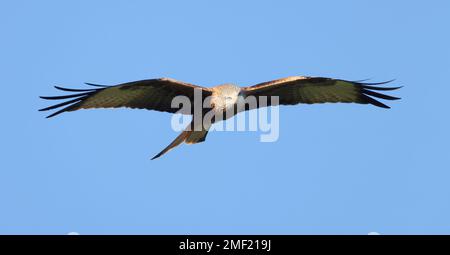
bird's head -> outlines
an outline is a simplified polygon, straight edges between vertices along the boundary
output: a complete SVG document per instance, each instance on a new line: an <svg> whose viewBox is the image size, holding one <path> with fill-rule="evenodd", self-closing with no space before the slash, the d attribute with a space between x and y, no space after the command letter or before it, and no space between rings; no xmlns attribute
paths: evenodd
<svg viewBox="0 0 450 255"><path fill-rule="evenodd" d="M225 85L220 85L213 88L213 93L211 101L211 103L215 108L224 110L233 107L236 103L237 102L240 91L240 87L230 84L223 84Z"/></svg>

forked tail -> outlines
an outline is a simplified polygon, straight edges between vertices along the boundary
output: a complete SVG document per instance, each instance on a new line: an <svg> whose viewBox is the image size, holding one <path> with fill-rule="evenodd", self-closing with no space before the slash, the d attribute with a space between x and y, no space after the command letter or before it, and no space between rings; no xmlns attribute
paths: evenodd
<svg viewBox="0 0 450 255"><path fill-rule="evenodd" d="M175 147L179 145L184 142L188 144L193 144L197 143L204 142L208 133L209 128L206 129L204 128L200 131L191 130L192 125L189 125L187 129L184 131L178 136L165 148L155 156L151 159L153 160L163 155Z"/></svg>

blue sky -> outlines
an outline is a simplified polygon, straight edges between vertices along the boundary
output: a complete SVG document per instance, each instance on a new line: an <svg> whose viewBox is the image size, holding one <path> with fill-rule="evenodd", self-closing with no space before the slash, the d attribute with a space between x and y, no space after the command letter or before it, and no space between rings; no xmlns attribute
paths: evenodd
<svg viewBox="0 0 450 255"><path fill-rule="evenodd" d="M0 51L1 89L0 234L64 234L74 231L83 234L365 234L374 231L384 234L450 234L450 150L448 106L450 59L448 25L450 21L450 3L445 1L158 1L3 1L0 5ZM259 143L259 132L213 132L203 144L178 147L159 160L149 160L177 135L170 127L170 114L140 110L92 110L69 113L50 119L36 109L49 105L37 96L57 94L53 86L83 87L83 82L110 84L149 78L169 77L205 86L230 82L245 86L292 75L322 76L354 80L371 78L375 81L398 79L392 84L405 87L390 94L402 97L401 101L389 102L393 109L387 110L366 105L346 104L305 105L280 108L280 139L275 143Z"/></svg>

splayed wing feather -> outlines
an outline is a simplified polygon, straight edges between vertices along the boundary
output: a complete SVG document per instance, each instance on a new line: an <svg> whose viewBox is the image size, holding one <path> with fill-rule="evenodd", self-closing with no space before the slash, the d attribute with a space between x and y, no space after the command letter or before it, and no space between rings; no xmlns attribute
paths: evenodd
<svg viewBox="0 0 450 255"><path fill-rule="evenodd" d="M106 88L111 86L106 85L102 85L90 83L84 83L87 85L97 87L101 87Z"/></svg>
<svg viewBox="0 0 450 255"><path fill-rule="evenodd" d="M85 92L87 93L82 93L69 95L61 96L41 96L40 98L48 100L59 100L63 99L72 98L83 96L89 95L92 93L90 92Z"/></svg>
<svg viewBox="0 0 450 255"><path fill-rule="evenodd" d="M57 89L62 91L71 92L82 92L93 91L96 89L76 89L66 88L57 86L53 86Z"/></svg>
<svg viewBox="0 0 450 255"><path fill-rule="evenodd" d="M402 88L402 86L396 87L378 87L367 85L365 83L361 86L364 88L372 90L386 91L395 90L401 88Z"/></svg>
<svg viewBox="0 0 450 255"><path fill-rule="evenodd" d="M366 95L368 95L379 98L387 100L396 100L400 99L400 98L387 95L372 91L371 91L367 89L361 89L361 92Z"/></svg>
<svg viewBox="0 0 450 255"><path fill-rule="evenodd" d="M86 97L80 97L82 98L78 98L71 100L67 101L54 105L38 110L40 111L45 111L54 109L70 104L78 102L84 99Z"/></svg>

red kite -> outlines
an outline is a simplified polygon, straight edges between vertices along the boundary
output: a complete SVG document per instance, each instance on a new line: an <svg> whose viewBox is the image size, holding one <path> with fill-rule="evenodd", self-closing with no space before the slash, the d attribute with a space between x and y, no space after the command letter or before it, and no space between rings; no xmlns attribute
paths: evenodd
<svg viewBox="0 0 450 255"><path fill-rule="evenodd" d="M325 103L347 103L370 104L384 108L391 108L376 99L395 100L399 98L383 94L375 91L387 91L394 90L401 87L382 87L378 86L389 82L372 83L358 82L318 77L294 76L262 83L248 87L241 87L229 84L208 88L182 82L168 78L153 79L130 82L112 86L99 85L86 83L97 88L89 89L72 89L55 86L57 89L68 92L80 92L78 93L64 96L40 97L48 100L71 99L67 101L39 110L45 111L64 107L46 117L48 118L66 112L94 108L116 108L123 107L154 110L172 113L180 112L178 108L172 108L172 100L177 96L184 96L194 104L195 91L201 92L202 98L210 97L209 108L216 112L224 112L235 107L241 98L253 96L257 99L257 106L246 106L244 110L248 110L265 106L260 101L260 97L268 97L277 96L281 105L287 105ZM181 143L193 144L205 141L210 126L202 126L199 130L194 128L192 122L189 129L185 130L169 145L152 159L158 158ZM189 109L182 114L192 114L196 109Z"/></svg>

